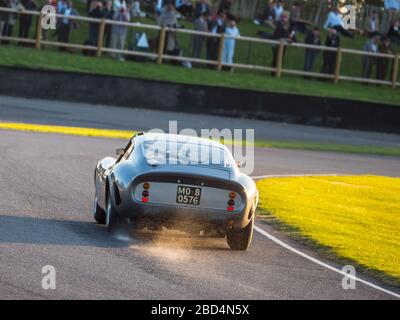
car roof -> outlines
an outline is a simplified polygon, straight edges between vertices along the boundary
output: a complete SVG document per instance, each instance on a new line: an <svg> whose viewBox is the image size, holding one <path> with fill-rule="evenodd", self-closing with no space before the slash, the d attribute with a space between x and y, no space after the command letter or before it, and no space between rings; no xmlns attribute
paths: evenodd
<svg viewBox="0 0 400 320"><path fill-rule="evenodd" d="M154 141L170 141L180 143L185 143L196 144L204 146L220 148L228 151L228 149L222 144L214 140L202 138L191 136L174 134L158 133L144 133L139 135L134 138L139 142Z"/></svg>

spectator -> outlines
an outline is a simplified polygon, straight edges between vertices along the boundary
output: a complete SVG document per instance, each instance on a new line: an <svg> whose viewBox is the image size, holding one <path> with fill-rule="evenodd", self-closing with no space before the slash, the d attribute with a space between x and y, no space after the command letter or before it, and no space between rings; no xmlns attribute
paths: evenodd
<svg viewBox="0 0 400 320"><path fill-rule="evenodd" d="M100 19L104 17L103 5L102 2L98 1L92 1L91 4L91 8L89 8L89 11L88 16L92 18ZM99 23L95 22L90 22L89 25L89 44L93 46L96 46L98 41L99 31Z"/></svg>
<svg viewBox="0 0 400 320"><path fill-rule="evenodd" d="M279 23L281 21L281 17L284 12L284 2L280 0L279 0L275 2L273 6L273 15L275 23Z"/></svg>
<svg viewBox="0 0 400 320"><path fill-rule="evenodd" d="M141 10L141 2L139 1L133 1L132 6L131 13L131 17L134 18L144 18L146 17L146 13Z"/></svg>
<svg viewBox="0 0 400 320"><path fill-rule="evenodd" d="M389 30L389 29L394 23L397 18L400 8L400 0L384 0L384 13L381 32L385 35Z"/></svg>
<svg viewBox="0 0 400 320"><path fill-rule="evenodd" d="M209 16L211 12L209 2L209 0L200 0L199 2L198 0L195 6L194 14L195 18L197 18L204 14L208 17Z"/></svg>
<svg viewBox="0 0 400 320"><path fill-rule="evenodd" d="M162 27L176 27L178 23L177 16L177 12L174 5L174 1L172 0L168 0L165 5L162 9L159 21L159 25Z"/></svg>
<svg viewBox="0 0 400 320"><path fill-rule="evenodd" d="M379 32L379 28L380 24L379 21L379 17L378 12L374 11L373 11L371 15L366 18L364 27L364 31L365 31L367 35L371 35L374 33Z"/></svg>
<svg viewBox="0 0 400 320"><path fill-rule="evenodd" d="M8 15L7 12L0 12L0 36L3 35L3 31L8 19ZM8 0L0 0L0 8L7 8L8 6Z"/></svg>
<svg viewBox="0 0 400 320"><path fill-rule="evenodd" d="M364 55L362 58L362 77L365 78L369 79L371 77L372 71L373 68L376 62L376 57L368 55ZM378 51L379 39L379 34L374 34L371 39L366 42L363 48L363 51L367 53L377 53Z"/></svg>
<svg viewBox="0 0 400 320"><path fill-rule="evenodd" d="M228 21L228 25L225 29L225 36L223 49L222 58L222 63L227 64L233 64L233 60L234 56L236 40L234 37L236 37L240 36L240 33L236 25L236 21L232 19Z"/></svg>
<svg viewBox="0 0 400 320"><path fill-rule="evenodd" d="M29 37L29 33L32 23L32 15L22 14L20 14L19 21L19 31L18 36L21 38L27 38ZM33 11L37 10L37 6L34 0L21 0L21 4L25 10Z"/></svg>
<svg viewBox="0 0 400 320"><path fill-rule="evenodd" d="M65 15L67 17L60 18L57 22L57 27L56 31L57 37L59 42L64 43L69 43L69 38L71 29L75 26L73 20L68 18L70 16L74 16L78 15L77 11L72 7L72 1L70 0L66 0L65 2L65 6L61 7L61 11L59 12L61 15ZM59 49L61 51L65 51L67 47L60 46Z"/></svg>
<svg viewBox="0 0 400 320"><path fill-rule="evenodd" d="M17 14L13 13L8 13L6 22L3 27L3 36L10 37L12 36L13 29L17 20ZM7 7L13 9L17 10L22 8L19 2L19 0L8 0L8 2ZM9 40L3 40L2 43L5 44L9 44Z"/></svg>
<svg viewBox="0 0 400 320"><path fill-rule="evenodd" d="M335 29L343 35L347 37L349 37L353 38L353 34L348 30L346 30L343 26L343 18L339 11L339 10L336 6L328 15L328 16L327 20L324 25L324 29L328 29L331 28Z"/></svg>
<svg viewBox="0 0 400 320"><path fill-rule="evenodd" d="M218 8L218 12L224 11L226 14L230 12L231 11L232 3L233 5L233 0L221 0L221 1Z"/></svg>
<svg viewBox="0 0 400 320"><path fill-rule="evenodd" d="M115 13L119 12L121 8L127 9L127 4L125 0L113 0L113 9L114 13Z"/></svg>
<svg viewBox="0 0 400 320"><path fill-rule="evenodd" d="M57 3L57 13L60 13L66 6L66 2L68 1L64 0L59 0Z"/></svg>
<svg viewBox="0 0 400 320"><path fill-rule="evenodd" d="M379 80L386 80L387 76L387 74L390 62L392 59L384 57L378 57L377 62L376 78ZM394 51L391 46L391 42L389 37L385 36L380 43L378 47L378 52L382 54L392 54L395 52Z"/></svg>
<svg viewBox="0 0 400 320"><path fill-rule="evenodd" d="M111 44L111 48L119 50L124 50L128 27L124 25L116 25L118 24L112 26ZM117 7L119 11L115 11L113 18L114 21L123 22L130 22L130 14L128 8L123 4ZM121 52L116 54L112 54L113 57L120 61L125 61Z"/></svg>
<svg viewBox="0 0 400 320"><path fill-rule="evenodd" d="M164 0L156 0L155 4L155 8L156 16L160 16L161 14L162 9L164 6Z"/></svg>
<svg viewBox="0 0 400 320"><path fill-rule="evenodd" d="M391 42L396 44L400 44L400 20L396 20L392 26L391 26L387 35L390 38Z"/></svg>
<svg viewBox="0 0 400 320"><path fill-rule="evenodd" d="M283 40L288 43L296 42L295 33L295 32L290 26L289 18L289 14L285 11L281 16L281 20L277 23L276 28L274 33L272 34L271 39L276 40ZM278 52L278 46L272 46L273 54L272 68L277 68ZM283 55L282 60L284 59L286 51L286 46L285 46L283 51ZM270 74L275 75L275 71Z"/></svg>
<svg viewBox="0 0 400 320"><path fill-rule="evenodd" d="M291 28L297 32L303 33L303 34L308 32L307 28L305 24L301 19L302 8L299 2L294 2L290 12L290 20Z"/></svg>
<svg viewBox="0 0 400 320"><path fill-rule="evenodd" d="M94 0L86 0L86 12L88 15L92 7L92 4Z"/></svg>
<svg viewBox="0 0 400 320"><path fill-rule="evenodd" d="M319 49L305 49L304 71L308 72L312 71L314 64L316 58L319 53ZM305 43L311 45L320 46L321 44L320 33L320 29L316 26L313 30L309 31L308 32L305 39Z"/></svg>
<svg viewBox="0 0 400 320"><path fill-rule="evenodd" d="M161 27L176 28L178 23L177 18L178 15L172 0L168 0L163 8L160 16L159 23ZM168 31L166 34L166 38L164 51L170 54L176 55L177 42L176 39L176 33L172 31Z"/></svg>
<svg viewBox="0 0 400 320"><path fill-rule="evenodd" d="M274 1L272 0L268 0L263 9L263 11L260 17L261 22L265 21L266 20L273 20L274 14Z"/></svg>
<svg viewBox="0 0 400 320"><path fill-rule="evenodd" d="M225 32L226 14L224 11L220 11L217 16L217 17L209 21L208 27L209 31L213 34L221 34ZM217 61L218 59L219 37L208 37L207 42L207 60L210 60Z"/></svg>
<svg viewBox="0 0 400 320"><path fill-rule="evenodd" d="M175 6L177 11L185 17L190 18L192 18L191 17L193 13L193 8L192 1L190 0L175 0Z"/></svg>
<svg viewBox="0 0 400 320"><path fill-rule="evenodd" d="M204 44L205 40L205 36L201 35L194 35L193 38L192 52L192 56L195 58L200 58ZM201 15L194 20L194 30L203 32L207 32L208 30L208 15L207 11L203 11Z"/></svg>
<svg viewBox="0 0 400 320"><path fill-rule="evenodd" d="M336 59L337 55L336 51L329 51L325 50L323 53L323 64L322 68L321 73L329 74L333 74L335 73L336 65ZM335 29L330 28L329 30L328 28L328 34L325 42L325 46L333 48L339 48L340 46L340 38L337 34L337 30Z"/></svg>
<svg viewBox="0 0 400 320"><path fill-rule="evenodd" d="M103 14L104 18L108 20L112 20L115 12L113 10L113 1L111 0L107 0L105 1L105 5L103 8ZM105 44L106 47L109 48L111 43L112 25L106 23L104 32Z"/></svg>

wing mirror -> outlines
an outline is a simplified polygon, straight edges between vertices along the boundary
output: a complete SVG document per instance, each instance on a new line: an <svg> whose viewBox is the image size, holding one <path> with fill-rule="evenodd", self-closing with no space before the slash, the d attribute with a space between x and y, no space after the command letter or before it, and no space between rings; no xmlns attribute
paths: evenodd
<svg viewBox="0 0 400 320"><path fill-rule="evenodd" d="M123 148L119 148L117 149L116 150L116 155L120 156L124 155L125 151Z"/></svg>

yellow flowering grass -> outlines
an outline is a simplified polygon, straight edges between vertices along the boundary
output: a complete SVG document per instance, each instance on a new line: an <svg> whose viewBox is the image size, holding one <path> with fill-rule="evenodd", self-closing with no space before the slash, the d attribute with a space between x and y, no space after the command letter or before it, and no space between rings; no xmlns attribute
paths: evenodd
<svg viewBox="0 0 400 320"><path fill-rule="evenodd" d="M260 191L260 210L259 214L278 223L282 228L297 239L301 239L333 257L338 257L340 262L349 262L391 284L400 285L400 178L395 178L372 176L325 176L323 177L302 177L265 179L258 182L258 187Z"/></svg>

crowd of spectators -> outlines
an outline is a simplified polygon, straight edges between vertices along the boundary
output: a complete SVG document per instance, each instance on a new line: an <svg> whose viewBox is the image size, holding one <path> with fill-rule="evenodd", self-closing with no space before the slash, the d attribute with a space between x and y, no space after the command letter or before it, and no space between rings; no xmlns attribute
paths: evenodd
<svg viewBox="0 0 400 320"><path fill-rule="evenodd" d="M219 38L197 34L192 36L191 45L188 54L197 59L203 58L203 50L207 60L217 61L220 53L224 64L234 64L236 37L240 37L239 24L240 18L234 15L232 9L234 0L221 0L216 11L212 10L208 0L141 0L86 0L86 16L99 19L103 18L120 22L127 22L146 17L153 17L161 27L170 27L166 35L164 52L169 55L183 55L174 28L180 28L180 19L190 21L196 31L225 35L221 53ZM338 7L332 7L322 28L327 31L325 41L321 39L322 31L304 18L302 12L302 2L296 1L289 7L281 0L268 0L260 13L253 22L261 27L259 34L262 38L283 41L287 43L297 42L300 34L304 35L304 43L313 46L304 50L304 71L314 72L317 56L322 55L321 73L335 74L337 56L335 51L321 50L317 48L322 45L333 48L341 47L341 36L353 39L357 36L353 30L349 30L344 27L343 17ZM385 80L392 60L385 57L376 58L368 53L381 53L390 54L394 53L393 45L400 45L400 22L399 18L400 0L384 0L382 20L378 11L374 11L365 19L362 34L367 35L368 39L362 49L366 54L362 56L362 77L371 78L376 67L376 79ZM52 6L65 17L57 19L57 27L55 31L43 30L42 37L46 41L51 31L60 43L69 43L71 30L79 27L76 21L68 16L80 15L73 6L72 0L47 0L46 4ZM104 33L104 46L118 50L111 56L124 62L123 52L126 48L128 26L119 24L107 24ZM15 25L19 18L18 37L28 38L32 23L32 15L0 12L0 35L11 36ZM41 10L34 0L0 0L0 7L31 10ZM99 23L92 21L89 25L89 33L85 45L97 46L99 38ZM276 68L278 57L278 45L272 45L272 67ZM285 45L282 58L285 59L286 49ZM62 45L59 50L67 50ZM1 43L8 43L4 38Z"/></svg>
<svg viewBox="0 0 400 320"><path fill-rule="evenodd" d="M314 71L314 66L316 59L320 53L318 47L323 43L326 47L335 48L339 48L341 44L341 36L347 37L351 39L355 38L355 31L359 31L359 33L368 37L362 49L366 54L362 56L361 66L362 64L361 76L364 78L372 78L374 67L376 70L375 75L378 80L385 80L387 76L390 65L393 60L383 56L376 58L370 53L394 54L395 52L391 44L400 45L400 22L399 18L400 6L400 0L384 0L383 17L381 23L378 11L373 11L365 20L363 30L352 30L345 28L343 16L340 11L340 7L333 7L328 14L325 22L323 28L326 32L326 38L324 43L321 39L321 31L319 27L313 26L311 22L302 19L302 8L300 2L294 2L291 8L285 8L285 2L282 0L269 0L258 17L253 21L258 25L263 24L269 26L274 30L271 34L267 32L260 32L260 36L267 39L280 40L290 43L298 41L296 35L300 33L305 34L304 41L306 44L314 46L305 50L304 63L304 71L309 72ZM334 74L336 69L337 59L337 54L335 50L330 51L324 50L322 56L322 67L320 72L326 74ZM277 46L273 46L273 56L272 67L276 67L277 59ZM283 53L283 59L285 56L285 49Z"/></svg>

